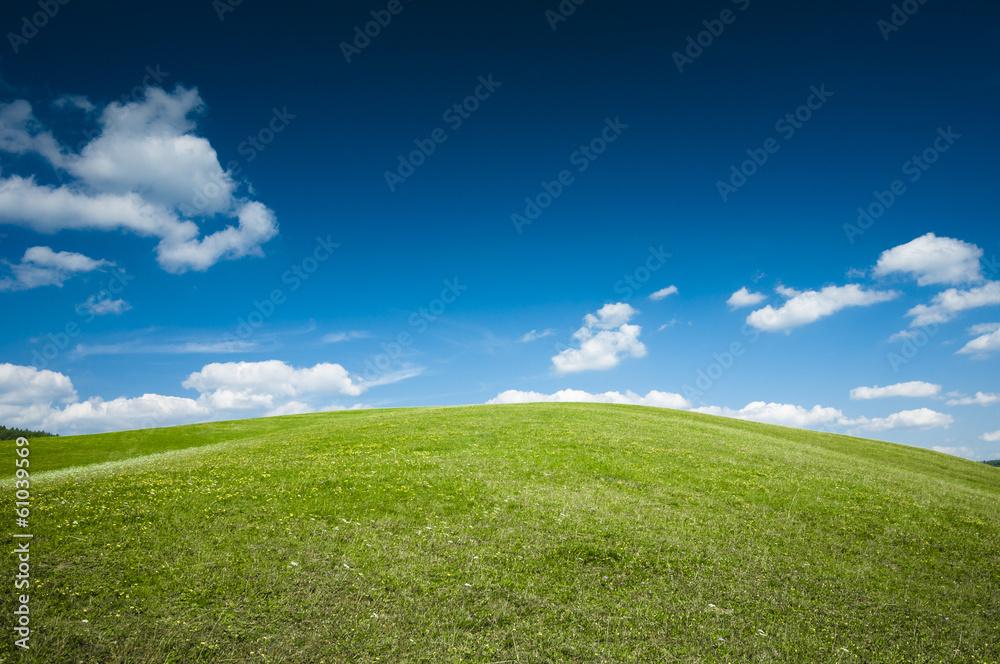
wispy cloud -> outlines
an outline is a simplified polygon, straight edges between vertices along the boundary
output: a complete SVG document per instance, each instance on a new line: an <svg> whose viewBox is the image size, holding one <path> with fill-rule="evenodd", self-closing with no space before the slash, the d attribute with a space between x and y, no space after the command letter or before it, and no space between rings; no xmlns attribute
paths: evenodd
<svg viewBox="0 0 1000 664"><path fill-rule="evenodd" d="M658 301L664 299L670 295L678 293L678 289L675 285L671 285L653 293L648 296L651 301Z"/></svg>
<svg viewBox="0 0 1000 664"><path fill-rule="evenodd" d="M1000 394L992 393L985 393L980 391L971 396L957 395L946 402L947 406L968 405L973 405L988 406L1000 402Z"/></svg>
<svg viewBox="0 0 1000 664"><path fill-rule="evenodd" d="M370 334L363 331L347 331L343 332L329 333L323 336L320 340L324 343L340 343L352 340L359 339L369 338Z"/></svg>
<svg viewBox="0 0 1000 664"><path fill-rule="evenodd" d="M523 335L518 341L521 343L527 343L532 341L554 335L557 330L549 328L539 332L534 329Z"/></svg>
<svg viewBox="0 0 1000 664"><path fill-rule="evenodd" d="M114 265L114 263L101 259L93 259L78 253L62 251L56 252L46 246L35 246L26 250L19 264L13 264L5 260L0 261L11 269L12 277L0 278L0 291L22 291L47 286L61 287L65 282L74 276L94 271Z"/></svg>

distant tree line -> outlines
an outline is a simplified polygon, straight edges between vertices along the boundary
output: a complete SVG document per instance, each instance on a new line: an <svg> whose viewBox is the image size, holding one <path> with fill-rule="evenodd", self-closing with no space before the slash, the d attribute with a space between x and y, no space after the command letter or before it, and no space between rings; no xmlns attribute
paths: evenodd
<svg viewBox="0 0 1000 664"><path fill-rule="evenodd" d="M982 462L989 465L994 466L1000 467L1000 459L996 460L992 460Z"/></svg>
<svg viewBox="0 0 1000 664"><path fill-rule="evenodd" d="M58 434L52 434L42 431L36 431L14 428L10 428L0 425L0 440L12 440L19 437L32 438L54 436Z"/></svg>

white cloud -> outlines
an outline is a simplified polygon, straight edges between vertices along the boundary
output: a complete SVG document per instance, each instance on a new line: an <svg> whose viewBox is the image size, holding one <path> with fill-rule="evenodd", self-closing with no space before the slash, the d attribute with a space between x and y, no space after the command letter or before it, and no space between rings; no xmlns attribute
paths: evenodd
<svg viewBox="0 0 1000 664"><path fill-rule="evenodd" d="M739 419L799 428L834 423L843 418L842 412L835 408L816 405L809 409L797 405L757 401L750 403L743 408L736 410L727 407L707 406L692 409L693 412L697 412Z"/></svg>
<svg viewBox="0 0 1000 664"><path fill-rule="evenodd" d="M857 283L844 286L828 286L819 291L797 291L793 289L782 287L775 289L782 295L789 299L777 310L771 304L748 315L746 322L757 329L770 332L786 330L813 322L848 307L867 306L894 299L900 294L895 291L865 291Z"/></svg>
<svg viewBox="0 0 1000 664"><path fill-rule="evenodd" d="M200 371L192 373L182 384L185 388L195 389L203 393L214 390L227 389L247 394L252 394L296 397L302 394L340 394L354 396L360 395L365 389L354 383L346 370L339 364L322 363L310 368L297 369L277 359L255 363L245 362L215 363L207 365Z"/></svg>
<svg viewBox="0 0 1000 664"><path fill-rule="evenodd" d="M631 317L639 312L626 303L607 304L594 314L588 314L584 317L585 325L574 333L574 337L580 344L579 348L566 349L551 358L557 373L561 374L591 370L608 370L618 365L624 357L643 357L646 353L646 347L638 339L642 327L627 324Z"/></svg>
<svg viewBox="0 0 1000 664"><path fill-rule="evenodd" d="M109 400L96 396L81 402L69 378L63 374L10 364L0 364L0 417L7 425L71 434L167 426L236 417L240 418L325 410L322 406L330 395L356 396L381 382L358 383L339 365L325 363L306 368L295 368L276 360L253 363L210 364L191 374L182 384L201 393L195 398L150 394L134 397L120 397Z"/></svg>
<svg viewBox="0 0 1000 664"><path fill-rule="evenodd" d="M993 442L1000 441L1000 430L996 431L982 434L980 437L981 440L988 442Z"/></svg>
<svg viewBox="0 0 1000 664"><path fill-rule="evenodd" d="M26 250L19 264L12 264L5 260L0 261L10 267L13 277L0 278L0 291L18 291L53 285L59 287L66 281L76 275L94 271L114 264L102 259L92 259L82 254L64 251L55 252L48 246L35 246Z"/></svg>
<svg viewBox="0 0 1000 664"><path fill-rule="evenodd" d="M954 456L956 456L972 460L976 459L978 456L975 451L967 447L958 447L934 446L931 448L935 451Z"/></svg>
<svg viewBox="0 0 1000 664"><path fill-rule="evenodd" d="M992 393L986 393L979 391L973 396L958 396L947 401L946 405L950 406L963 405L977 405L986 406L991 405L1000 401L1000 394Z"/></svg>
<svg viewBox="0 0 1000 664"><path fill-rule="evenodd" d="M83 111L89 113L96 111L97 107L86 97L82 95L64 94L57 98L53 103L54 107L61 108L72 107Z"/></svg>
<svg viewBox="0 0 1000 664"><path fill-rule="evenodd" d="M1000 330L1000 323L982 323L971 326L968 329L969 334L974 335L980 335L995 331Z"/></svg>
<svg viewBox="0 0 1000 664"><path fill-rule="evenodd" d="M674 285L670 285L653 293L649 295L649 299L653 301L658 301L678 292L678 288Z"/></svg>
<svg viewBox="0 0 1000 664"><path fill-rule="evenodd" d="M323 336L321 340L324 343L339 343L352 340L365 338L369 337L368 333L361 331L348 331L344 332L330 333Z"/></svg>
<svg viewBox="0 0 1000 664"><path fill-rule="evenodd" d="M1000 304L1000 281L988 281L984 285L964 290L950 288L936 295L929 304L918 305L909 310L906 315L913 317L909 327L924 326L948 322L955 318L961 312L976 308Z"/></svg>
<svg viewBox="0 0 1000 664"><path fill-rule="evenodd" d="M942 413L926 408L911 410L901 411L882 418L861 418L850 423L858 425L853 432L876 432L904 428L919 428L923 429L938 428L947 428L954 422L954 418L950 415Z"/></svg>
<svg viewBox="0 0 1000 664"><path fill-rule="evenodd" d="M762 293L751 292L744 286L732 294L727 301L727 305L733 310L744 307L751 306L756 306L766 299L767 296Z"/></svg>
<svg viewBox="0 0 1000 664"><path fill-rule="evenodd" d="M964 354L976 354L985 355L1000 350L1000 327L990 332L982 335L966 343L957 353ZM969 329L974 330L977 326Z"/></svg>
<svg viewBox="0 0 1000 664"><path fill-rule="evenodd" d="M157 394L145 394L140 397L132 398L120 397L107 402L97 396L84 402L67 405L63 410L54 409L47 412L39 425L47 431L63 434L72 434L158 427L189 423L211 419L213 413L205 403L188 398L165 396Z"/></svg>
<svg viewBox="0 0 1000 664"><path fill-rule="evenodd" d="M78 310L83 311L89 314L96 316L111 314L119 315L132 308L130 304L123 299L112 300L106 292L102 292L96 295L92 295L84 302L77 306Z"/></svg>
<svg viewBox="0 0 1000 664"><path fill-rule="evenodd" d="M77 400L77 394L70 379L65 375L48 370L39 370L34 367L22 366L5 363L0 365L0 407L17 407L58 403L70 403Z"/></svg>
<svg viewBox="0 0 1000 664"><path fill-rule="evenodd" d="M594 314L587 314L584 318L586 325L590 327L606 330L617 328L625 324L634 316L640 312L635 309L626 303L616 303L614 304L608 304L604 306Z"/></svg>
<svg viewBox="0 0 1000 664"><path fill-rule="evenodd" d="M44 157L53 164L62 164L64 160L62 148L49 130L45 131L40 122L34 117L30 103L24 100L16 100L10 103L0 105L0 151L20 155L31 153L36 153Z"/></svg>
<svg viewBox="0 0 1000 664"><path fill-rule="evenodd" d="M613 391L597 394L579 390L566 389L550 394L546 394L530 391L507 390L485 403L492 404L507 404L545 402L574 402L628 404L677 409L684 409L690 407L690 402L680 394L664 392L654 390L649 392L643 397L631 391L624 393Z"/></svg>
<svg viewBox="0 0 1000 664"><path fill-rule="evenodd" d="M521 343L526 343L553 335L556 331L550 328L539 332L533 329L529 332L523 335L518 341Z"/></svg>
<svg viewBox="0 0 1000 664"><path fill-rule="evenodd" d="M944 284L954 285L977 282L982 280L980 261L984 251L975 245L951 238L937 236L933 233L928 233L905 244L897 246L882 253L873 271L874 276L884 276L894 273L904 273L916 278L919 285Z"/></svg>
<svg viewBox="0 0 1000 664"><path fill-rule="evenodd" d="M860 400L893 397L930 397L938 395L942 389L941 385L920 381L911 381L886 386L860 387L851 390L850 395L851 400Z"/></svg>
<svg viewBox="0 0 1000 664"><path fill-rule="evenodd" d="M156 248L158 263L168 272L204 271L221 260L262 255L261 246L278 233L273 212L260 203L235 197L237 185L219 163L216 153L207 140L194 134L195 124L189 117L205 107L196 89L176 88L171 94L158 88L147 88L145 99L127 104L110 103L100 115L101 133L84 146L79 154L72 154L55 142L50 132L42 131L26 100L0 106L0 150L20 154L35 152L47 159L53 168L68 173L74 180L61 186L38 185L33 177L10 176L0 179L0 214L7 221L45 234L67 229L128 232L160 240ZM218 227L214 215L221 214L236 222L203 236L198 221Z"/></svg>

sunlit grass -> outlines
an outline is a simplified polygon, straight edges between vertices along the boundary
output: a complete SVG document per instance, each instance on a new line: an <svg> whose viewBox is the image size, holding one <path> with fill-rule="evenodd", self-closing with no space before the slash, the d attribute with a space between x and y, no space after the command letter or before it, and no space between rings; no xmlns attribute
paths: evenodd
<svg viewBox="0 0 1000 664"><path fill-rule="evenodd" d="M0 645L2 661L132 663L161 662L999 662L1000 470L920 449L658 409L606 405L538 404L322 414L32 442L33 540L32 651L14 654L10 635ZM4 509L12 515L12 488L4 486ZM4 594L4 615L14 610L12 589Z"/></svg>

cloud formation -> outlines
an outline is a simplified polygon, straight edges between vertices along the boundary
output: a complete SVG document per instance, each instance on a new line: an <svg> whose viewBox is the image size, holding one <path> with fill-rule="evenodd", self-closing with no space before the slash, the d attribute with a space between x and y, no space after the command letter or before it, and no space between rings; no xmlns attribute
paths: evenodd
<svg viewBox="0 0 1000 664"><path fill-rule="evenodd" d="M652 301L658 301L664 299L670 295L678 293L678 289L675 285L671 285L653 293L648 297Z"/></svg>
<svg viewBox="0 0 1000 664"><path fill-rule="evenodd" d="M938 284L956 285L977 282L982 280L980 261L984 251L976 245L951 238L937 236L933 233L928 233L907 243L885 251L880 256L876 265L873 269L873 274L878 277L886 276L895 273L902 273L916 279L920 286Z"/></svg>
<svg viewBox="0 0 1000 664"><path fill-rule="evenodd" d="M261 203L236 196L237 184L222 168L208 140L195 134L196 124L189 117L203 111L204 105L196 89L177 86L172 93L151 86L145 90L145 98L136 102L107 104L99 116L101 131L76 154L59 144L34 116L29 102L22 100L0 105L0 151L16 154L36 153L48 161L53 169L70 177L71 182L57 186L39 184L34 177L0 176L0 213L6 221L47 235L63 230L123 231L160 240L156 247L158 264L168 272L204 271L221 260L263 255L261 246L278 233L274 213ZM235 221L204 236L198 223L211 223L218 214Z"/></svg>
<svg viewBox="0 0 1000 664"><path fill-rule="evenodd" d="M120 397L108 400L97 396L80 402L70 379L56 372L9 364L0 364L0 417L7 425L66 434L88 433L165 426L231 418L243 418L302 412L314 412L339 408L327 399L338 396L355 397L378 384L389 382L365 383L352 378L340 364L321 363L312 367L296 368L277 360L260 362L214 363L190 374L182 386L200 392L197 398L146 393L138 397ZM392 380L401 380L416 374L395 375Z"/></svg>
<svg viewBox="0 0 1000 664"><path fill-rule="evenodd" d="M939 428L947 428L954 422L954 418L950 415L942 413L926 408L902 411L880 418L861 418L852 422L857 427L851 432L877 432L905 428L918 428L922 429Z"/></svg>
<svg viewBox="0 0 1000 664"><path fill-rule="evenodd" d="M809 409L797 405L778 403L766 403L762 401L755 401L740 409L736 410L727 407L707 406L691 409L696 412L751 421L801 428L819 425L836 423L843 418L843 413L835 408L816 405Z"/></svg>
<svg viewBox="0 0 1000 664"><path fill-rule="evenodd" d="M534 329L523 335L518 341L521 343L526 343L553 335L556 331L550 328L539 332Z"/></svg>
<svg viewBox="0 0 1000 664"><path fill-rule="evenodd" d="M921 381L910 381L886 386L860 387L851 390L850 395L851 400L862 400L893 397L933 397L940 393L943 386Z"/></svg>
<svg viewBox="0 0 1000 664"><path fill-rule="evenodd" d="M594 314L587 314L584 318L585 325L574 333L574 338L580 344L579 348L567 348L551 358L556 372L562 374L591 370L607 370L618 366L623 358L630 357L638 358L646 355L646 346L638 340L642 327L628 324L629 320L639 312L626 303L607 304Z"/></svg>
<svg viewBox="0 0 1000 664"><path fill-rule="evenodd" d="M757 329L770 332L787 331L793 328L811 323L849 307L867 306L891 300L899 296L898 291L885 291L865 290L857 284L850 284L843 286L828 286L819 291L799 291L784 287L777 287L777 292L789 299L777 310L771 304L748 315L746 322Z"/></svg>
<svg viewBox="0 0 1000 664"><path fill-rule="evenodd" d="M63 251L57 252L46 246L35 246L26 250L19 264L12 264L5 260L0 261L11 269L12 277L0 277L0 291L18 291L47 286L62 287L65 281L77 275L99 270L115 264L102 259L93 259L79 253Z"/></svg>
<svg viewBox="0 0 1000 664"><path fill-rule="evenodd" d="M734 293L728 298L727 303L731 310L735 310L739 308L750 306L756 306L766 299L767 296L762 293L751 292L744 286Z"/></svg>
<svg viewBox="0 0 1000 664"><path fill-rule="evenodd" d="M961 349L955 352L962 354L974 354L985 355L1000 350L1000 324L985 324L974 326L969 330L974 334L981 334L979 336L965 344Z"/></svg>
<svg viewBox="0 0 1000 664"><path fill-rule="evenodd" d="M690 407L690 402L680 394L652 390L643 397L629 390L624 393L613 391L597 394L579 390L565 389L551 394L546 394L530 391L506 390L485 403L490 404L507 404L545 402L574 402L627 404L676 409L685 409Z"/></svg>
<svg viewBox="0 0 1000 664"><path fill-rule="evenodd" d="M949 322L963 312L971 309L1000 304L1000 281L988 281L983 285L961 290L954 288L950 288L938 294L932 299L930 304L920 304L910 309L906 315L914 318L909 327L916 327Z"/></svg>
<svg viewBox="0 0 1000 664"><path fill-rule="evenodd" d="M975 405L988 406L1000 401L1000 394L992 393L986 393L979 391L972 396L955 395L945 403L949 406L966 405Z"/></svg>

